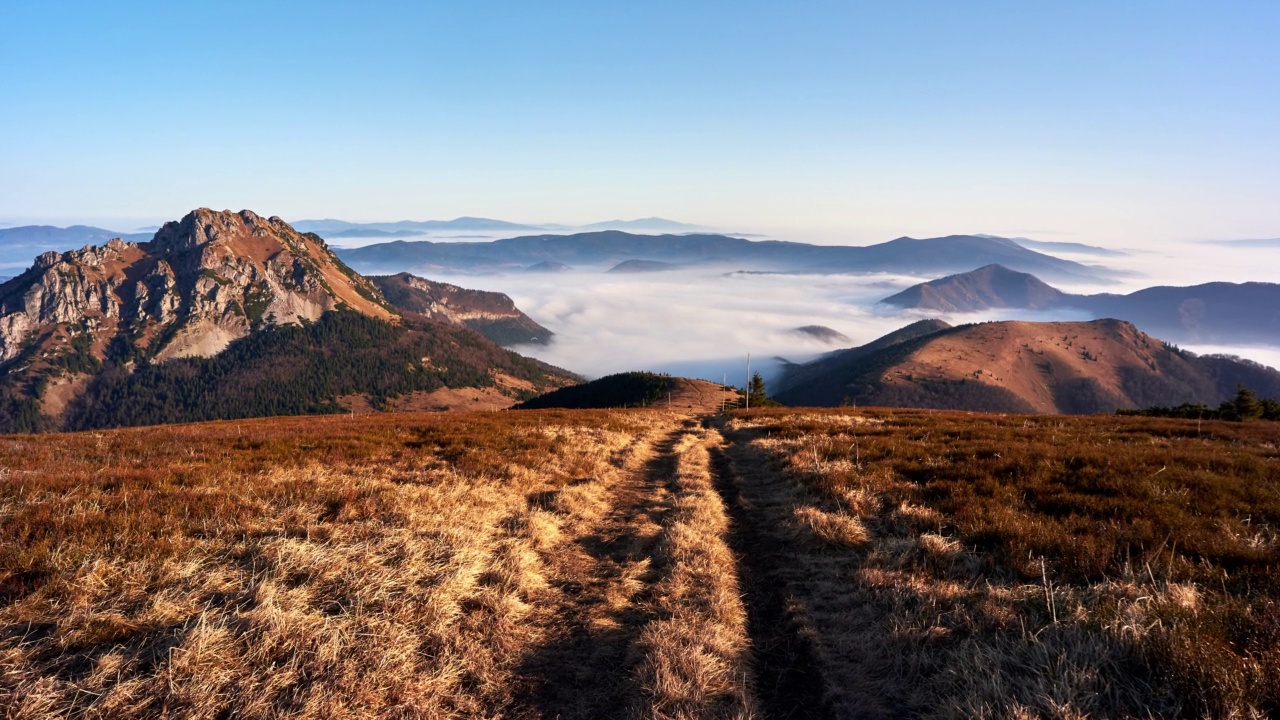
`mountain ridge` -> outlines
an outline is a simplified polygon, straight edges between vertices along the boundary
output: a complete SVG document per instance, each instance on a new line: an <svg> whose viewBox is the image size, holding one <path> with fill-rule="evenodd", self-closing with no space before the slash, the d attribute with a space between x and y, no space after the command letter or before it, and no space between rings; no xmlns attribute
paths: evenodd
<svg viewBox="0 0 1280 720"><path fill-rule="evenodd" d="M1120 320L1107 319L1082 322L1040 322L1010 321L939 327L886 342L893 334L865 346L830 354L810 363L789 368L775 397L788 404L833 406L851 402L856 404L1023 413L1083 414L1188 402L1216 406L1244 384L1266 397L1280 397L1280 372L1251 362L1219 356L1199 356L1173 347Z"/></svg>
<svg viewBox="0 0 1280 720"><path fill-rule="evenodd" d="M510 272L541 262L555 262L577 267L592 265L606 267L631 259L683 265L732 266L742 269L795 273L884 272L926 273L971 269L976 264L999 263L1073 280L1097 280L1109 271L1035 252L1006 239L960 236L919 239L905 237L870 246L829 246L773 240L755 240L716 234L646 235L616 231L602 231L587 233L530 235L485 242L396 241L337 251L344 261L363 272L381 274L425 268L461 272Z"/></svg>
<svg viewBox="0 0 1280 720"><path fill-rule="evenodd" d="M61 253L45 252L25 272L0 285L0 430L80 427L90 415L103 423L110 411L75 403L88 397L128 398L108 391L110 387L132 387L134 395L146 395L134 374L172 385L178 367L216 369L219 377L230 377L240 370L213 360L232 348L257 347L255 358L287 358L307 347L328 348L337 366L312 370L312 380L337 387L361 387L378 397L391 388L417 392L469 383L493 386L468 368L474 362L503 370L511 399L567 381L568 375L503 350L468 327L531 323L503 294L472 294L450 285L450 310L410 315L389 302L376 284L345 266L318 235L298 232L278 217L264 218L246 209L237 213L198 208L180 220L164 224L146 243L110 239L106 244ZM373 335L399 338L395 342L346 359L330 339L340 329L355 338ZM267 396L241 396L244 411L295 410L303 405L278 406ZM432 349L412 362L386 365L386 356L419 347ZM367 323L326 319L336 313L367 318ZM183 410L192 419L210 419L192 405ZM167 422L172 418L155 408L148 417ZM414 374L412 383L393 377L396 372ZM220 385L220 392L234 394L239 388ZM307 376L290 376L295 383L308 383ZM307 394L293 387L294 397Z"/></svg>
<svg viewBox="0 0 1280 720"><path fill-rule="evenodd" d="M369 278L379 289L388 302L403 312L411 312L433 320L440 320L470 328L501 346L548 343L554 334L519 310L509 296L502 293L468 289L447 283L432 281L405 273L392 276L373 276Z"/></svg>
<svg viewBox="0 0 1280 720"><path fill-rule="evenodd" d="M1243 283L1213 282L1190 286L1155 286L1124 294L1105 293L1086 295L1065 293L1045 283L1034 275L995 265L924 282L883 299L879 303L907 309L953 312L976 312L993 309L1012 309L1038 311L1075 310L1089 313L1098 318L1113 317L1129 321L1168 340L1186 343L1204 342L1280 344L1280 284L1251 282Z"/></svg>

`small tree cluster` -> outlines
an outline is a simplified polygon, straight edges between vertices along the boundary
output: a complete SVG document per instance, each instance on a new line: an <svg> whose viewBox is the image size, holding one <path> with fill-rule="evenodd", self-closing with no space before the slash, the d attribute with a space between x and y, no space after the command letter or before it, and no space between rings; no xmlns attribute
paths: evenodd
<svg viewBox="0 0 1280 720"><path fill-rule="evenodd" d="M1241 422L1257 420L1280 421L1280 401L1273 399L1260 399L1255 392L1241 385L1234 398L1225 401L1216 409L1201 403L1187 403L1172 407L1155 406L1140 410L1119 410L1116 414L1191 419L1217 419Z"/></svg>

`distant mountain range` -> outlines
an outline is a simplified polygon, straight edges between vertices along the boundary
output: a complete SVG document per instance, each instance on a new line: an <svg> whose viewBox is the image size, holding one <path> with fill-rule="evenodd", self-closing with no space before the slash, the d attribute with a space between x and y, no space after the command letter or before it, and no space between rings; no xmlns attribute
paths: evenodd
<svg viewBox="0 0 1280 720"><path fill-rule="evenodd" d="M1048 253L1058 252L1091 255L1106 257L1118 257L1127 256L1128 253L1103 247L1072 242L1039 241L1021 237L1008 238L1008 239L1026 248ZM978 234L977 237L986 237L996 238L1000 236Z"/></svg>
<svg viewBox="0 0 1280 720"><path fill-rule="evenodd" d="M703 231L707 229L698 225L670 220L658 217L650 217L632 220L613 220L588 224L574 229L587 232L593 231L614 230L666 233L679 233Z"/></svg>
<svg viewBox="0 0 1280 720"><path fill-rule="evenodd" d="M333 219L315 220L301 220L291 224L302 232L313 232L327 238L359 238L406 237L445 232L479 232L496 233L540 231L580 231L623 230L647 232L691 232L705 230L701 226L655 217L627 220L613 220L578 226L559 224L534 224L516 223L488 218L462 217L451 220L405 221L382 223L355 223Z"/></svg>
<svg viewBox="0 0 1280 720"><path fill-rule="evenodd" d="M1216 406L1244 385L1267 397L1280 397L1280 372L1236 358L1197 355L1177 349L1139 331L1132 324L1110 319L1085 322L1001 322L951 327L937 320L920 321L865 346L829 353L809 363L790 366L775 386L774 397L787 404L804 406L871 405L1020 413L1109 413L1118 409L1196 403Z"/></svg>
<svg viewBox="0 0 1280 720"><path fill-rule="evenodd" d="M34 225L6 228L0 228L0 275L12 276L28 266L33 257L49 251L61 252L91 245L102 245L114 238L121 238L127 241L144 242L151 239L153 233L124 233L91 226L77 225L63 228L43 225Z"/></svg>
<svg viewBox="0 0 1280 720"><path fill-rule="evenodd" d="M728 267L754 271L801 273L884 272L919 274L953 272L992 262L1057 279L1096 281L1109 276L1109 271L1040 253L1003 238L958 236L924 239L902 238L871 246L831 246L779 241L756 241L716 234L640 235L617 230L563 235L544 234L484 242L395 241L336 251L350 266L365 273L389 273L405 271L509 272L548 262L605 269L626 261Z"/></svg>
<svg viewBox="0 0 1280 720"><path fill-rule="evenodd" d="M678 233L705 230L700 226L656 217L628 220L613 220L581 226L558 224L527 224L480 217L461 217L451 220L410 221L357 223L334 219L304 220L290 224L298 232L317 234L327 239L396 239L448 233L472 233L486 240L496 234L513 234L553 231L562 232L611 230ZM43 225L0 228L0 270L21 262L23 267L35 255L48 251L63 252L88 246L105 244L109 239L120 238L129 242L147 242L158 228L126 232L85 225L62 227Z"/></svg>
<svg viewBox="0 0 1280 720"><path fill-rule="evenodd" d="M299 221L291 228L333 239L361 238L391 240L355 250L340 250L346 260L366 273L392 274L404 271L508 272L529 269L540 272L577 265L610 267L627 260L658 262L676 266L696 264L729 264L741 269L769 272L905 272L923 274L954 272L993 262L1060 281L1096 280L1110 276L1107 270L1057 258L1039 250L1057 250L1102 255L1116 252L1074 243L1053 243L980 235L925 239L902 238L872 246L828 246L776 241L755 241L733 236L698 233L699 226L653 217L634 220L614 220L575 228L562 225L534 226L487 218L463 217L445 221L404 221L385 223L355 223L332 219ZM97 227L79 225L69 227L29 226L0 229L0 275L13 276L37 254L100 245L117 236L127 242L146 243L153 237L151 232L124 233ZM406 242L403 238L445 233L523 233L554 229L555 235L525 235L502 240L471 242ZM656 236L627 231L662 233Z"/></svg>
<svg viewBox="0 0 1280 720"><path fill-rule="evenodd" d="M951 312L974 312L996 309L1043 311L1074 309L1099 317L1120 318L1170 341L1184 343L1251 343L1280 344L1280 284L1255 282L1238 284L1218 282L1186 287L1152 287L1124 295L1110 294L1080 295L1065 293L1045 283L1034 275L1016 271L1000 265L990 265L972 271L953 275L913 286L880 302L896 307Z"/></svg>
<svg viewBox="0 0 1280 720"><path fill-rule="evenodd" d="M468 290L406 276L369 280L344 265L318 235L299 233L279 218L200 209L162 227L147 243L114 240L80 250L43 253L28 270L0 285L0 432L102 427L400 406L408 398L420 409L458 407L477 402L498 408L575 380L568 374L501 348L494 342L527 342L548 333L518 310L506 295Z"/></svg>
<svg viewBox="0 0 1280 720"><path fill-rule="evenodd" d="M433 232L448 231L464 231L517 232L541 230L542 226L528 225L487 218L461 217L451 220L405 221L378 223L356 223L333 219L311 220L300 220L290 224L301 232L312 232L327 238L336 237L378 237L390 235L401 236L415 236Z"/></svg>
<svg viewBox="0 0 1280 720"><path fill-rule="evenodd" d="M1231 246L1249 248L1280 249L1280 238L1273 238L1269 239L1247 239L1225 240L1209 240L1201 241L1201 244Z"/></svg>

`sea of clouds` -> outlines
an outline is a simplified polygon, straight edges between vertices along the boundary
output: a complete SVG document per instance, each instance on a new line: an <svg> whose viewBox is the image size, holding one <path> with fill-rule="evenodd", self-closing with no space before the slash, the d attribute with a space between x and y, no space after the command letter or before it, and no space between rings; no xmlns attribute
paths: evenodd
<svg viewBox="0 0 1280 720"><path fill-rule="evenodd" d="M432 276L458 285L507 293L524 312L557 334L549 345L517 347L518 351L591 378L629 370L647 370L743 384L749 353L753 367L772 379L782 367L781 359L801 363L830 350L863 344L923 317L938 317L952 324L1004 319L1087 320L1085 314L1006 311L968 314L907 312L876 305L879 300L927 278L896 275L812 275L739 273L728 267L626 275L606 274L601 267L558 274L532 274ZM1190 285L1213 281L1280 281L1280 249L1244 248L1218 244L1183 243L1159 250L1136 251L1120 259L1055 253L1087 264L1099 264L1128 273L1116 282L1056 286L1065 291L1122 293L1156 285ZM1280 369L1280 337L1274 346L1182 346L1195 352L1235 354ZM849 337L851 342L830 345L792 331L804 325L825 325Z"/></svg>

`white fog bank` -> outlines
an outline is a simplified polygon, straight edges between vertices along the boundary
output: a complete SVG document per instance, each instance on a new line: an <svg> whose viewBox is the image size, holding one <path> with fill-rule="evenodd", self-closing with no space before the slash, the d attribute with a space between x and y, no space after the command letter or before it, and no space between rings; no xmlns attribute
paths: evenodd
<svg viewBox="0 0 1280 720"><path fill-rule="evenodd" d="M507 293L525 313L557 334L550 346L521 346L518 351L592 378L627 370L646 370L692 376L718 381L727 373L731 383L742 384L748 352L753 356L753 365L770 377L778 367L777 357L800 363L827 351L866 343L923 317L938 317L952 324L1004 319L1067 320L1088 319L1081 313L994 312L971 314L903 312L875 305L877 301L926 278L886 275L808 275L735 273L725 268L622 275L591 271L550 274L432 276L458 285ZM1114 283L1059 285L1064 291L1124 293L1155 285L1190 285L1213 281L1280 281L1280 250L1184 243L1161 252L1144 252L1102 260L1108 267L1131 273ZM1273 347L1185 346L1194 352L1233 354L1280 368L1280 338ZM824 325L849 337L851 342L829 345L790 331L804 325ZM1077 256L1071 259L1098 265L1100 259Z"/></svg>

